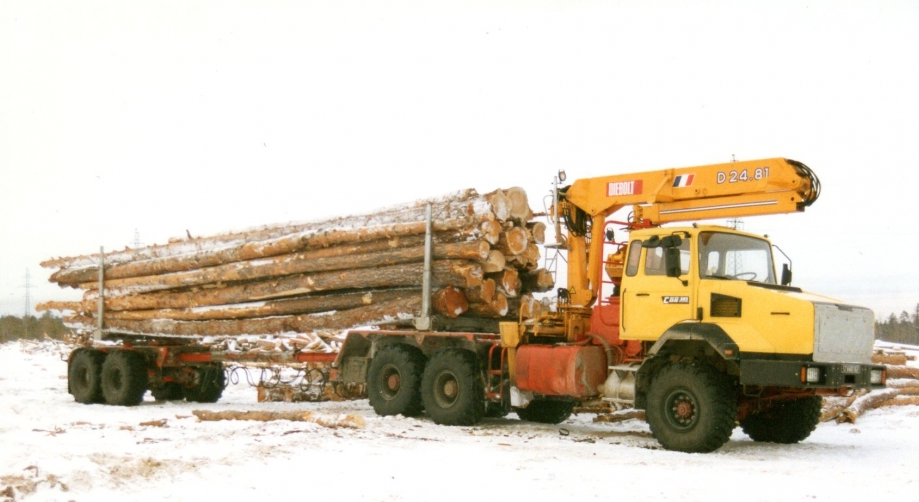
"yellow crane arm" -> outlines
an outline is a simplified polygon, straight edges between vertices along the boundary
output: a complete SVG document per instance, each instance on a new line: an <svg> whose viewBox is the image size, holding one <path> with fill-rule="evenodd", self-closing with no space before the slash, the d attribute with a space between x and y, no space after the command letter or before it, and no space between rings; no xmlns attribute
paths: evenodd
<svg viewBox="0 0 919 502"><path fill-rule="evenodd" d="M604 222L607 216L629 205L634 206L630 224L634 227L649 227L671 222L770 214L780 214L802 211L819 197L820 185L816 175L804 163L782 158L767 159L616 175L578 180L562 191L559 206L567 224L569 257L568 284L572 304L590 306L598 293L602 254ZM588 231L590 235L590 250L587 243Z"/></svg>
<svg viewBox="0 0 919 502"><path fill-rule="evenodd" d="M819 196L819 182L811 170L802 163L782 158L768 159L617 175L577 180L564 192L566 200L592 217L606 216L627 205L635 206L634 222L640 226L657 225L669 222L744 216L759 214L777 214L801 211Z"/></svg>

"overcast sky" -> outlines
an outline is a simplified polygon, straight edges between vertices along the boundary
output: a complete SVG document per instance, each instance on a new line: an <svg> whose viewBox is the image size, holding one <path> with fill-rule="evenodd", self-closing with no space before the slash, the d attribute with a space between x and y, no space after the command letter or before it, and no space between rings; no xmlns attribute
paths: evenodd
<svg viewBox="0 0 919 502"><path fill-rule="evenodd" d="M0 314L23 314L26 270L30 270L32 302L80 297L46 282L51 272L38 264L48 258L124 248L138 235L148 245L186 234L203 235L264 224L352 213L470 187L484 191L523 185L537 209L557 169L566 169L569 179L769 157L788 157L808 164L823 181L823 195L806 213L745 219L745 230L768 234L794 261L795 285L873 308L882 317L919 304L919 227L916 208L919 189L919 1L708 2L444 1L39 2L3 0L0 9Z"/></svg>

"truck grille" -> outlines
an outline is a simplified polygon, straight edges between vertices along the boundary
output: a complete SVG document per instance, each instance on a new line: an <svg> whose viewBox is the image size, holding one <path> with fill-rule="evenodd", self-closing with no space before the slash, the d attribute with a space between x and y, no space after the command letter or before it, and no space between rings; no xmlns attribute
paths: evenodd
<svg viewBox="0 0 919 502"><path fill-rule="evenodd" d="M871 363L874 340L874 316L872 311L866 308L822 303L815 303L814 353L813 357L816 362L824 362Z"/></svg>

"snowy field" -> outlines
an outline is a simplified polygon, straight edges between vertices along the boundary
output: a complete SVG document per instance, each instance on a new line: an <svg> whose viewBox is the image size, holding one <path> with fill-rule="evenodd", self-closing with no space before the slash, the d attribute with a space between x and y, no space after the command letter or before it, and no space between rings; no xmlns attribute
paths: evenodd
<svg viewBox="0 0 919 502"><path fill-rule="evenodd" d="M149 395L141 406L133 408L76 404L66 390L66 366L52 345L30 354L15 342L0 347L0 501L251 500L325 499L343 501L606 500L834 500L916 500L909 493L919 493L919 407L909 406L871 410L853 424L822 423L808 440L798 445L757 444L737 429L728 445L712 454L685 454L661 450L643 422L592 423L593 415L579 415L558 426L521 423L514 418L488 419L476 427L441 427L423 418L377 417L365 400L340 403L256 403L256 390L244 384L229 386L219 404L155 403ZM367 425L362 429L328 428L304 422L200 422L190 414L194 410L302 410L363 415Z"/></svg>

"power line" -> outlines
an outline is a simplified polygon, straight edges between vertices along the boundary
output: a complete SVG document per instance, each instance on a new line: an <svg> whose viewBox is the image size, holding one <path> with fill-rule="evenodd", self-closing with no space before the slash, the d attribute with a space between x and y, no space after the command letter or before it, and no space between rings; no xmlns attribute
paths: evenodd
<svg viewBox="0 0 919 502"><path fill-rule="evenodd" d="M35 285L31 284L31 277L29 269L27 269L24 278L24 284L19 287L26 289L25 290L25 300L24 319L32 315L31 312L31 306L30 289L35 288Z"/></svg>

